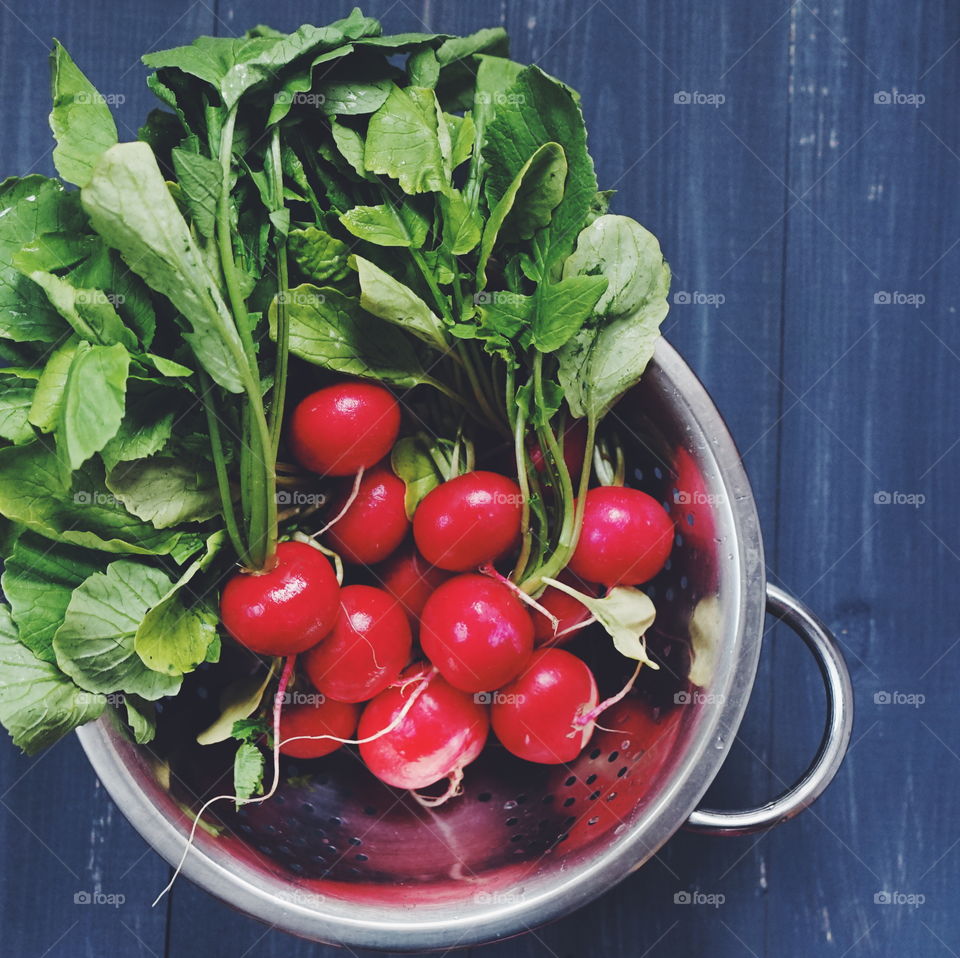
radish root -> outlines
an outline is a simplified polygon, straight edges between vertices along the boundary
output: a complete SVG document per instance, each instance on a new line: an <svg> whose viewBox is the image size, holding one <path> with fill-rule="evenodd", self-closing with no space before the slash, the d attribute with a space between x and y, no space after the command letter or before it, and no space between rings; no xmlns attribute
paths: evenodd
<svg viewBox="0 0 960 958"><path fill-rule="evenodd" d="M526 593L517 585L513 581L499 573L491 563L487 563L480 568L481 574L491 577L505 586L512 592L524 603L528 605L544 616L551 622L554 638L559 638L556 634L559 627L559 620L542 605Z"/></svg>
<svg viewBox="0 0 960 958"><path fill-rule="evenodd" d="M172 888L178 877L195 840L196 832L205 811L215 803L221 801L234 801L237 806L262 803L274 795L278 786L280 773L279 765L280 749L280 717L286 694L287 687L293 674L297 655L291 655L286 660L274 698L273 709L273 782L268 792L261 796L254 798L239 799L234 795L218 795L205 802L196 814L184 851L170 880L152 903L152 907L156 906Z"/></svg>
<svg viewBox="0 0 960 958"><path fill-rule="evenodd" d="M460 795L463 791L462 785L464 773L462 768L456 768L448 775L449 783L445 792L438 796L421 795L417 790L410 790L410 794L418 804L425 808L436 808L441 806L451 799Z"/></svg>
<svg viewBox="0 0 960 958"><path fill-rule="evenodd" d="M616 694L600 703L585 713L578 714L574 719L574 728L581 729L592 722L607 709L622 700L632 689L643 665L644 661L638 661L634 672L623 688Z"/></svg>

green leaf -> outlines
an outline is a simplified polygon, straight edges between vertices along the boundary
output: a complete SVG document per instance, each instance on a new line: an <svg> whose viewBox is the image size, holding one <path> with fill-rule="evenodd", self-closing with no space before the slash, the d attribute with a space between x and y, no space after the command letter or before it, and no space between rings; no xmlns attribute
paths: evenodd
<svg viewBox="0 0 960 958"><path fill-rule="evenodd" d="M405 508L408 518L412 521L416 508L425 496L444 480L434 459L425 447L425 438L418 436L408 436L397 441L392 449L390 458L392 471L405 483Z"/></svg>
<svg viewBox="0 0 960 958"><path fill-rule="evenodd" d="M44 661L56 662L52 647L53 635L62 622L72 593L88 576L103 569L103 558L92 552L49 540L27 532L20 536L6 560L0 584L11 607L13 617L19 631L20 641Z"/></svg>
<svg viewBox="0 0 960 958"><path fill-rule="evenodd" d="M94 454L102 449L117 432L123 417L129 364L129 355L123 345L95 346L81 341L72 359L59 408L55 430L58 454L69 469L75 470Z"/></svg>
<svg viewBox="0 0 960 958"><path fill-rule="evenodd" d="M178 458L154 456L121 463L112 469L106 479L107 487L123 504L130 513L160 529L164 529L184 523L205 521L220 513L221 504L215 480L210 469Z"/></svg>
<svg viewBox="0 0 960 958"><path fill-rule="evenodd" d="M257 746L249 742L244 742L239 747L235 756L234 773L234 792L237 800L245 800L262 793L263 778L265 767L264 755Z"/></svg>
<svg viewBox="0 0 960 958"><path fill-rule="evenodd" d="M609 279L609 287L596 306L598 313L614 316L621 316L635 312L658 295L658 289L665 295L663 271L665 266L659 243L653 235L633 219L618 215L602 215L580 232L574 252L565 261L563 272L564 277L579 275L603 275Z"/></svg>
<svg viewBox="0 0 960 958"><path fill-rule="evenodd" d="M78 186L88 183L95 162L104 151L117 142L117 129L105 99L78 68L60 43L55 40L50 57L53 106L49 121L58 146L53 151L54 164L63 179Z"/></svg>
<svg viewBox="0 0 960 958"><path fill-rule="evenodd" d="M32 755L52 744L77 727L95 719L104 711L105 699L100 695L93 695L80 689L53 665L40 659L18 640L16 628L5 605L0 605L0 720L10 734L15 745Z"/></svg>
<svg viewBox="0 0 960 958"><path fill-rule="evenodd" d="M342 374L374 379L408 388L418 385L432 383L410 341L401 331L362 310L357 302L334 289L304 285L288 291L289 348L291 353L313 364ZM272 305L269 316L271 337L276 338L276 306Z"/></svg>
<svg viewBox="0 0 960 958"><path fill-rule="evenodd" d="M164 600L146 614L136 635L135 648L142 661L153 670L173 676L177 676L193 671L198 665L206 660L211 645L216 637L218 618L212 611L202 606L186 607L177 595L173 595Z"/></svg>
<svg viewBox="0 0 960 958"><path fill-rule="evenodd" d="M182 680L148 669L134 649L134 637L146 612L160 603L171 584L165 573L140 562L121 559L111 563L103 573L95 573L73 592L63 622L54 636L53 645L59 667L80 686L90 692L109 693L120 691L141 696L149 702L178 692Z"/></svg>
<svg viewBox="0 0 960 958"><path fill-rule="evenodd" d="M593 314L599 300L607 289L607 278L603 276L572 276L555 283L544 283L538 288L533 322L532 343L540 352L552 352L559 349L579 331L587 319Z"/></svg>
<svg viewBox="0 0 960 958"><path fill-rule="evenodd" d="M137 349L137 339L133 332L126 327L115 307L104 292L98 289L78 289L68 281L48 272L36 271L29 274L29 278L39 285L45 292L51 304L70 325L81 338L89 342L104 345L121 344L131 350Z"/></svg>
<svg viewBox="0 0 960 958"><path fill-rule="evenodd" d="M17 444L23 444L35 438L35 433L28 418L34 395L34 388L19 385L15 379L11 384L9 380L0 387L0 437Z"/></svg>
<svg viewBox="0 0 960 958"><path fill-rule="evenodd" d="M530 325L534 308L534 296L530 296L503 291L477 294L475 300L479 307L481 322L481 330L488 330L511 340L519 335L522 330Z"/></svg>
<svg viewBox="0 0 960 958"><path fill-rule="evenodd" d="M243 391L241 367L246 367L239 335L213 276L209 272L167 187L149 145L131 142L112 147L99 160L89 184L82 189L82 202L97 232L122 255L124 261L156 291L166 296L191 324L193 332L184 334L202 365L216 382L232 393Z"/></svg>
<svg viewBox="0 0 960 958"><path fill-rule="evenodd" d="M219 162L200 154L178 147L172 150L173 165L187 205L192 221L201 235L209 239L213 237L215 233L217 209L222 187L222 174Z"/></svg>
<svg viewBox="0 0 960 958"><path fill-rule="evenodd" d="M367 133L364 162L366 170L396 179L405 193L442 192L449 187L449 178L441 146L438 114L439 110L434 91L415 87L402 89L394 85L384 103L370 119Z"/></svg>
<svg viewBox="0 0 960 958"><path fill-rule="evenodd" d="M318 55L313 59L308 67L284 79L279 89L274 86L273 101L266 123L269 128L288 115L294 104L303 103L321 107L325 99L322 94L313 93L313 76L317 66L350 54L354 49L351 44L345 45Z"/></svg>
<svg viewBox="0 0 960 958"><path fill-rule="evenodd" d="M371 179L364 167L365 144L362 136L352 128L339 123L331 117L330 124L331 132L335 145L352 170L362 179Z"/></svg>
<svg viewBox="0 0 960 958"><path fill-rule="evenodd" d="M440 197L440 204L443 217L443 243L452 255L464 255L472 251L480 241L483 222L480 213L469 205L459 191L451 189L450 192Z"/></svg>
<svg viewBox="0 0 960 958"><path fill-rule="evenodd" d="M563 198L567 169L565 153L559 143L544 143L529 157L491 211L484 230L477 268L477 284L482 288L486 282L486 267L491 253L505 227L509 230L510 242L529 239L539 229L549 224L554 210Z"/></svg>
<svg viewBox="0 0 960 958"><path fill-rule="evenodd" d="M313 226L306 229L295 229L290 231L288 238L288 251L303 274L317 284L321 284L337 282L345 278L349 272L348 262L349 248L344 242Z"/></svg>
<svg viewBox="0 0 960 958"><path fill-rule="evenodd" d="M654 351L659 334L659 328L669 309L667 298L670 280L670 269L661 257L659 265L654 265L645 298L633 313L589 321L557 354L559 363L558 375L572 414L576 417L591 415L599 420L625 392L639 381ZM639 287L631 282L628 289L634 290Z"/></svg>
<svg viewBox="0 0 960 958"><path fill-rule="evenodd" d="M220 697L220 705L221 713L214 723L196 737L199 745L209 745L224 741L232 736L235 724L247 719L257 711L276 670L278 660L273 658L266 676L261 679L255 676L246 677L235 682L225 688Z"/></svg>
<svg viewBox="0 0 960 958"><path fill-rule="evenodd" d="M464 117L445 113L444 118L448 128L451 144L451 158L450 162L451 168L455 169L468 159L473 151L476 132L471 114L467 113Z"/></svg>
<svg viewBox="0 0 960 958"><path fill-rule="evenodd" d="M128 724L137 744L146 744L152 741L156 734L156 711L154 703L146 701L138 696L126 695L123 700Z"/></svg>
<svg viewBox="0 0 960 958"><path fill-rule="evenodd" d="M30 422L44 433L52 432L57 423L70 368L79 347L79 339L73 337L51 354L37 384L28 418Z"/></svg>
<svg viewBox="0 0 960 958"><path fill-rule="evenodd" d="M380 205L355 207L340 216L340 221L348 231L357 237L380 246L419 249L425 241L429 227L429 221L410 205L406 203L398 209L392 204L385 203Z"/></svg>
<svg viewBox="0 0 960 958"><path fill-rule="evenodd" d="M22 246L13 256L12 263L24 276L36 271L51 272L65 270L85 259L101 244L98 236L51 232L42 234ZM98 284L88 284L94 287Z"/></svg>
<svg viewBox="0 0 960 958"><path fill-rule="evenodd" d="M407 75L410 86L435 89L440 75L440 64L432 47L426 46L419 49L412 51L407 63Z"/></svg>
<svg viewBox="0 0 960 958"><path fill-rule="evenodd" d="M549 225L539 233L539 257L546 276L550 276L571 251L597 193L597 186L593 163L587 151L584 121L578 102L569 88L531 66L524 70L496 108L494 117L487 130L484 157L489 166L486 182L486 194L491 208L504 196L527 161L542 145L552 142L562 144L568 167L568 172L563 198L554 210Z"/></svg>
<svg viewBox="0 0 960 958"><path fill-rule="evenodd" d="M132 384L128 390L124 417L117 432L101 450L101 457L109 471L119 463L150 457L160 451L171 437L174 418L179 411L176 403L171 401L170 390L150 384L146 385Z"/></svg>
<svg viewBox="0 0 960 958"><path fill-rule="evenodd" d="M9 178L0 185L0 336L18 342L56 342L63 336L67 326L37 286L21 274L13 264L14 256L27 244L37 244L44 234L55 233L71 234L84 232L85 226L76 193L67 193L60 182L37 175L21 178Z"/></svg>
<svg viewBox="0 0 960 958"><path fill-rule="evenodd" d="M373 81L353 80L322 82L316 85L316 91L322 99L319 102L320 111L329 116L340 116L372 114L381 108L390 95L393 84L387 79Z"/></svg>
<svg viewBox="0 0 960 958"><path fill-rule="evenodd" d="M371 314L403 328L435 348L445 351L447 346L442 323L419 296L370 261L355 255L350 257L350 263L357 269L361 289L360 306Z"/></svg>
<svg viewBox="0 0 960 958"><path fill-rule="evenodd" d="M107 552L147 555L175 553L185 535L175 531L160 531L127 513L104 485L102 472L94 459L72 475L72 485L65 489L56 454L39 441L24 446L0 449L0 514L50 539Z"/></svg>
<svg viewBox="0 0 960 958"><path fill-rule="evenodd" d="M562 582L545 577L542 581L579 600L597 619L613 639L615 648L626 657L638 660L654 669L659 669L658 665L650 660L647 654L644 636L655 620L656 611L652 602L644 592L634 587L618 586L610 589L606 596L598 598L587 595Z"/></svg>

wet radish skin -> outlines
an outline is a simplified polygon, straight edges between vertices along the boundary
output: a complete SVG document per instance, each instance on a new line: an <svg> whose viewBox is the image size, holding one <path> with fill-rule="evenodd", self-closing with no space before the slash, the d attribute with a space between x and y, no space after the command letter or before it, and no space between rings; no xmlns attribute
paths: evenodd
<svg viewBox="0 0 960 958"><path fill-rule="evenodd" d="M570 736L577 715L594 707L598 701L597 685L589 668L583 661L565 650L552 648L536 651L525 670L511 683L500 690L493 698L491 708L491 721L494 732L507 750L524 760L544 764L556 764L574 761L592 736L594 723L590 722L577 734Z"/></svg>
<svg viewBox="0 0 960 958"><path fill-rule="evenodd" d="M660 503L642 491L618 486L606 486L589 490L586 495L583 524L579 540L568 567L575 574L586 581L600 583L609 587L620 585L639 585L652 579L663 567L671 552L674 535L673 522Z"/></svg>
<svg viewBox="0 0 960 958"><path fill-rule="evenodd" d="M394 396L382 386L361 382L343 382L326 387L307 396L294 408L287 430L289 444L294 456L303 467L319 474L330 476L354 475L360 468L370 468L388 454L398 435L401 422L400 406Z"/></svg>
<svg viewBox="0 0 960 958"><path fill-rule="evenodd" d="M534 610L531 614L535 629L535 644L539 646L544 644L561 645L573 639L581 631L575 627L581 625L591 619L591 612L580 600L549 585L538 599L538 603L558 619L558 625L555 633L550 619ZM584 582L566 570L557 577L560 581L591 597L597 597L599 593L598 586Z"/></svg>
<svg viewBox="0 0 960 958"><path fill-rule="evenodd" d="M371 772L384 782L397 788L418 789L434 784L475 760L484 747L489 730L489 719L486 707L474 701L473 697L455 689L439 676L434 676L397 727L369 742L361 742L389 726L418 687L417 681L403 687L388 688L367 705L361 717L358 733L360 756ZM423 666L416 666L404 673L405 679L423 671Z"/></svg>
<svg viewBox="0 0 960 958"><path fill-rule="evenodd" d="M381 586L398 601L406 613L413 629L418 629L420 616L429 597L440 585L451 577L450 573L430 565L412 545L397 552L375 570Z"/></svg>
<svg viewBox="0 0 960 958"><path fill-rule="evenodd" d="M534 626L527 609L505 585L484 575L468 574L454 577L439 587L428 600L421 616L420 640L424 653L451 685L460 690L473 693L497 689L517 675L529 660L533 648Z"/></svg>
<svg viewBox="0 0 960 958"><path fill-rule="evenodd" d="M283 542L276 547L275 565L269 572L258 574L243 572L236 574L223 589L220 606L222 622L231 636L247 648L259 654L284 656L302 652L318 643L330 632L338 616L340 589L332 566L328 559L312 546L298 542Z"/></svg>
<svg viewBox="0 0 960 958"><path fill-rule="evenodd" d="M326 533L326 544L348 562L367 565L379 562L390 556L404 540L410 528L405 506L405 483L386 465L380 463L362 477L356 497L344 513ZM352 484L344 480L344 486L329 510L329 516L334 517L339 514L352 492Z"/></svg>
<svg viewBox="0 0 960 958"><path fill-rule="evenodd" d="M522 509L522 497L519 487L512 479L497 473L477 470L446 481L428 493L420 503L414 517L414 535L418 551L433 565L452 572L468 571L501 557L519 540Z"/></svg>
<svg viewBox="0 0 960 958"><path fill-rule="evenodd" d="M408 621L402 609L392 596L383 590L365 585L351 585L340 589L340 613L330 634L304 656L303 666L315 688L329 698L337 701L354 703L369 700L396 680L410 659L412 639Z"/></svg>
<svg viewBox="0 0 960 958"><path fill-rule="evenodd" d="M356 730L360 713L358 705L326 700L295 705L282 709L280 721L280 750L282 754L295 758L304 759L318 758L332 753L342 747L342 743L336 739L352 739ZM302 736L320 736L321 734L332 738L304 739L283 744L286 739Z"/></svg>

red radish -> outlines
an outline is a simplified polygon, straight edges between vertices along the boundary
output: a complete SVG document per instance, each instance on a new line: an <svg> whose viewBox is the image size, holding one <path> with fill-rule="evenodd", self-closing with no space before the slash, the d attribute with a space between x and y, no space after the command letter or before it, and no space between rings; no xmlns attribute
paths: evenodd
<svg viewBox="0 0 960 958"><path fill-rule="evenodd" d="M369 700L394 682L410 659L412 640L409 624L402 609L392 596L383 590L363 585L350 585L340 590L341 612L329 636L304 656L304 667L313 685L328 698L343 702L359 702Z"/></svg>
<svg viewBox="0 0 960 958"><path fill-rule="evenodd" d="M448 777L458 780L464 767L477 758L485 744L489 729L488 711L470 696L450 686L442 677L435 675L399 724L388 733L377 736L378 732L390 725L411 695L416 693L417 683L408 681L401 686L388 688L367 705L361 717L358 732L360 756L371 772L384 782L397 788L422 789ZM423 666L418 664L404 673L405 680L422 671Z"/></svg>
<svg viewBox="0 0 960 958"><path fill-rule="evenodd" d="M360 564L373 564L390 556L404 539L410 526L405 507L405 485L389 467L380 464L362 476L356 496L343 513L332 525L326 535L326 544L345 560ZM352 493L350 483L335 500L331 508L331 515L339 515Z"/></svg>
<svg viewBox="0 0 960 958"><path fill-rule="evenodd" d="M421 616L420 641L425 654L452 686L466 692L481 692L498 688L516 676L526 665L533 647L534 629L530 615L508 587L483 575L470 574L454 577L439 587L428 600Z"/></svg>
<svg viewBox="0 0 960 958"><path fill-rule="evenodd" d="M593 720L581 727L576 722L578 716L593 709L598 701L598 690L592 673L583 661L565 650L550 648L535 652L527 667L517 679L495 694L491 708L491 721L495 733L505 748L522 759L543 764L554 764L574 761L589 740L594 728Z"/></svg>
<svg viewBox="0 0 960 958"><path fill-rule="evenodd" d="M280 752L293 758L310 759L322 757L339 749L343 743L339 740L352 738L357 727L360 711L357 705L339 702L328 698L313 704L302 704L286 708L282 713L280 721Z"/></svg>
<svg viewBox="0 0 960 958"><path fill-rule="evenodd" d="M395 554L382 566L376 570L378 574L383 588L397 600L406 612L412 628L417 628L424 605L435 589L450 577L449 573L428 564L412 546Z"/></svg>
<svg viewBox="0 0 960 958"><path fill-rule="evenodd" d="M387 455L397 438L401 420L399 404L393 395L382 386L356 381L348 381L323 388L302 400L293 411L289 425L289 442L294 456L301 465L317 473L332 476L352 475L362 468L369 468Z"/></svg>
<svg viewBox="0 0 960 958"><path fill-rule="evenodd" d="M567 422L562 438L562 448L564 461L575 488L577 488L585 457L587 436L587 424L585 419L572 419ZM531 461L538 473L542 473L546 467L545 456L538 441L534 441L530 444L529 451Z"/></svg>
<svg viewBox="0 0 960 958"><path fill-rule="evenodd" d="M292 655L310 648L330 633L338 616L340 588L330 562L312 546L299 542L284 542L277 545L274 568L264 573L241 572L230 579L223 591L220 606L221 618L226 630L241 644L257 654L277 656Z"/></svg>
<svg viewBox="0 0 960 958"><path fill-rule="evenodd" d="M617 486L605 486L589 490L586 495L582 530L577 546L569 563L569 569L585 581L600 583L609 587L617 585L638 585L651 579L661 570L670 554L674 535L673 522L660 504L652 497L638 490Z"/></svg>
<svg viewBox="0 0 960 958"><path fill-rule="evenodd" d="M414 535L418 549L428 562L443 569L460 572L472 569L502 556L519 538L522 508L522 496L519 486L512 480L500 474L484 471L473 471L446 481L427 494L419 505L414 517Z"/></svg>
<svg viewBox="0 0 960 958"><path fill-rule="evenodd" d="M535 630L535 644L540 645L545 644L556 645L568 641L592 619L592 613L583 603L576 598L549 585L537 601L558 620L558 625L555 633L550 619L541 614L532 614ZM559 580L592 597L596 597L599 591L594 585L584 582L565 570L559 575Z"/></svg>

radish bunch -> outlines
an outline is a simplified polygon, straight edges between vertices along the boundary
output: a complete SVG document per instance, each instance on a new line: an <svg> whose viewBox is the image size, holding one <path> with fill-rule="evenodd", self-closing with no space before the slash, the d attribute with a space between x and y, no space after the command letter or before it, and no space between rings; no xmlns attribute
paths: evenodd
<svg viewBox="0 0 960 958"><path fill-rule="evenodd" d="M615 635L614 611L639 590L632 588L654 577L669 557L674 535L672 520L656 500L638 490L617 485L589 487L572 506L580 528L557 579L545 582L515 581L524 534L526 499L516 477L472 467L473 455L461 457L461 473L433 479L428 491L412 489L390 464L406 418L396 398L382 386L344 380L303 398L289 418L287 444L300 466L333 482L330 500L316 534L279 544L272 568L237 573L222 590L221 617L228 632L241 644L260 655L301 656L298 682L315 690L311 702L286 708L280 719L280 752L298 758L318 758L352 742L371 773L393 787L418 790L448 781L443 796L417 796L424 802L443 801L460 791L464 769L482 752L491 730L502 747L527 761L551 764L572 762L589 741L602 708L595 678L584 660L560 646L597 619ZM586 456L584 431L575 421L565 430L564 458L571 467L582 468ZM534 441L529 450L529 469L543 472L546 459Z"/></svg>

